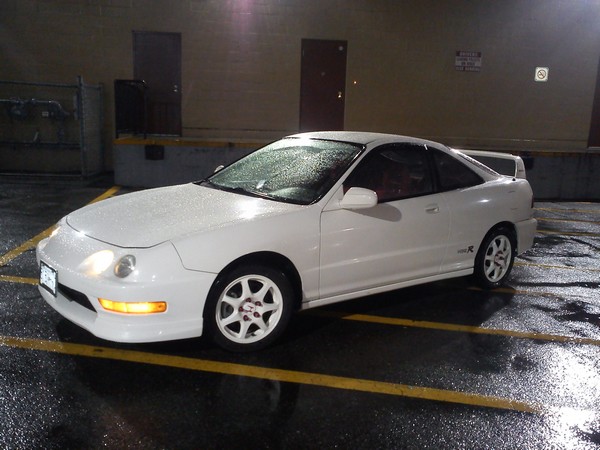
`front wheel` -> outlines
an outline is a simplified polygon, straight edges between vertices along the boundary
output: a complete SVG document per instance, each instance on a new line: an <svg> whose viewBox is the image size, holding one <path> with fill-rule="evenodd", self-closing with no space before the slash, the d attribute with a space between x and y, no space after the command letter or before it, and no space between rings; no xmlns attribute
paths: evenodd
<svg viewBox="0 0 600 450"><path fill-rule="evenodd" d="M225 349L233 351L252 351L261 349L273 343L283 332L291 317L293 301L293 290L287 277L282 272L269 267L257 266L243 266L228 273L219 278L211 290L205 310L205 323L215 343Z"/></svg>
<svg viewBox="0 0 600 450"><path fill-rule="evenodd" d="M509 230L505 228L499 228L490 232L484 240L479 250L475 260L474 274L476 282L486 289L492 289L501 286L508 277L512 269L516 252L516 244L514 234Z"/></svg>

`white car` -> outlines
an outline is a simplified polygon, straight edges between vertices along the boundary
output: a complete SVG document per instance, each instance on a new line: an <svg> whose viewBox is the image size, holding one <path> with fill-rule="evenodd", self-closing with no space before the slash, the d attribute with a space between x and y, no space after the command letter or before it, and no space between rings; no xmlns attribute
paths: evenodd
<svg viewBox="0 0 600 450"><path fill-rule="evenodd" d="M507 281L516 255L532 247L536 226L532 213L533 195L529 183L521 177L500 175L463 153L434 142L394 135L352 132L317 132L293 135L261 148L200 182L154 189L118 196L80 209L62 218L53 234L37 246L41 296L60 314L99 337L117 342L151 342L210 335L218 345L231 350L255 350L270 344L281 335L294 311L320 306L418 284L473 274L482 286L492 289Z"/></svg>

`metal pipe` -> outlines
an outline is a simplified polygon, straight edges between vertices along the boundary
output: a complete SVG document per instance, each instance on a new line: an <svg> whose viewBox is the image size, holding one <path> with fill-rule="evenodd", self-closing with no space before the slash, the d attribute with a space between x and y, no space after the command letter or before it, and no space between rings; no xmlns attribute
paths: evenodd
<svg viewBox="0 0 600 450"><path fill-rule="evenodd" d="M26 110L29 106L47 106L51 107L56 118L63 120L71 114L63 108L61 103L55 100L46 100L30 99L12 98L10 99L0 99L0 103L9 104L12 106L8 112L11 117L20 118L26 118L28 114Z"/></svg>

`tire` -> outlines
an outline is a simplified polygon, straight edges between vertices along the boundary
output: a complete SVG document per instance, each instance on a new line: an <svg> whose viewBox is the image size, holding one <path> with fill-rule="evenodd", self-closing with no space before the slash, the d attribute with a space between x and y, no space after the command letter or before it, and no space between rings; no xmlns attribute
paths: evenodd
<svg viewBox="0 0 600 450"><path fill-rule="evenodd" d="M486 289L493 289L503 285L511 272L516 254L516 240L513 232L506 228L502 227L493 230L488 233L482 242L475 260L474 275L475 281L482 287Z"/></svg>
<svg viewBox="0 0 600 450"><path fill-rule="evenodd" d="M219 277L209 293L205 310L204 318L209 334L217 345L227 350L240 352L260 350L270 345L282 335L292 315L294 294L291 284L283 272L264 266L241 266Z"/></svg>

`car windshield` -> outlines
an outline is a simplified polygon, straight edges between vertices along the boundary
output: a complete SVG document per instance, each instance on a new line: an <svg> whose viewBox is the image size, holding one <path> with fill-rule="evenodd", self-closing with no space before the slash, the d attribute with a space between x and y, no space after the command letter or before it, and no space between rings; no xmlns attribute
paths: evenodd
<svg viewBox="0 0 600 450"><path fill-rule="evenodd" d="M362 146L345 142L300 138L285 138L256 151L225 168L208 178L202 185L249 195L259 196L279 201L301 204L310 204L320 199L335 183L346 170L362 150Z"/></svg>

